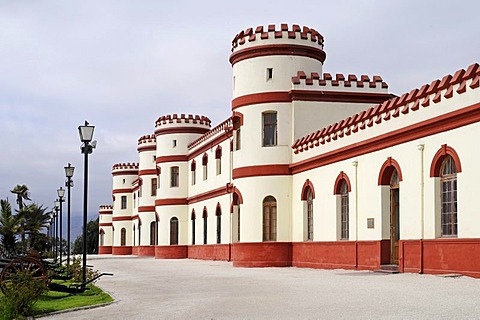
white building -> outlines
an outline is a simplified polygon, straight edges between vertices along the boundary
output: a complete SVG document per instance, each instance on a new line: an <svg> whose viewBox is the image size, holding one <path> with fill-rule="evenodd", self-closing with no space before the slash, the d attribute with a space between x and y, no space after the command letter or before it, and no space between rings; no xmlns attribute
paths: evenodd
<svg viewBox="0 0 480 320"><path fill-rule="evenodd" d="M232 116L213 128L205 116L169 115L160 117L155 123L155 132L138 140L139 163L113 165L113 206L100 206L100 253L148 255L158 258L184 258L228 260L241 267L276 266L359 269L378 269L386 265L395 265L403 272L459 273L480 277L480 215L476 210L475 200L480 174L474 167L480 152L474 145L480 133L480 69L477 63L397 97L388 93L388 85L378 76L332 75L322 72L325 55L322 36L312 28L282 25L278 29L274 26L250 28L237 34L233 40L230 60L233 70Z"/></svg>

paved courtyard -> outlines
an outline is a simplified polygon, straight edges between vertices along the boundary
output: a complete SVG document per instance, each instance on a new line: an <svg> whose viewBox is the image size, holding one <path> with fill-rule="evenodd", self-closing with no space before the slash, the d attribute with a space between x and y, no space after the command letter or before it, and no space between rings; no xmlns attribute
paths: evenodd
<svg viewBox="0 0 480 320"><path fill-rule="evenodd" d="M104 307L65 313L47 317L45 319L250 319L480 319L480 280L467 277L446 277L412 274L382 274L364 271L324 270L293 268L233 268L231 263L225 262L190 260L158 260L150 257L118 256L92 256L87 262L102 272L113 272L115 276L102 278L96 283L115 298L116 302Z"/></svg>

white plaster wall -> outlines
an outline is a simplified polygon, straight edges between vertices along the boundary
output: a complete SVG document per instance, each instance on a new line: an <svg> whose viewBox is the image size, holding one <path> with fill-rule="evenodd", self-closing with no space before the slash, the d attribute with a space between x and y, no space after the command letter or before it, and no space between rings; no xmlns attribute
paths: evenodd
<svg viewBox="0 0 480 320"><path fill-rule="evenodd" d="M114 238L113 245L114 246L120 246L121 244L121 229L124 228L126 229L126 246L131 246L132 244L132 231L133 226L132 221L116 221L114 227L115 228L114 233L113 240Z"/></svg>
<svg viewBox="0 0 480 320"><path fill-rule="evenodd" d="M166 162L157 165L161 168L161 173L159 176L159 186L158 186L156 199L182 198L186 198L188 193L188 176L190 168L188 166L188 162L175 162ZM178 187L171 187L171 168L176 166L179 167L179 182Z"/></svg>
<svg viewBox="0 0 480 320"><path fill-rule="evenodd" d="M141 233L140 238L141 236L141 241L140 245L144 246L149 245L150 245L150 225L152 221L155 221L155 213L153 212L141 212L139 214L141 221Z"/></svg>
<svg viewBox="0 0 480 320"><path fill-rule="evenodd" d="M188 154L188 144L189 144L201 136L201 134L187 133L176 133L174 134L161 134L156 137L157 145L156 153L157 157L167 156L174 155L184 155ZM176 146L174 146L174 140L176 140Z"/></svg>
<svg viewBox="0 0 480 320"><path fill-rule="evenodd" d="M234 181L235 185L241 193L243 198L243 203L240 207L241 213L241 242L262 242L263 234L263 199L271 194L277 201L277 241L290 241L291 237L291 227L292 223L290 214L291 210L291 194L292 176L268 176L266 177L258 177L237 179Z"/></svg>
<svg viewBox="0 0 480 320"><path fill-rule="evenodd" d="M188 205L176 205L174 206L156 206L156 212L158 213L160 221L158 227L159 236L158 243L160 245L170 245L170 219L177 216L179 224L179 245L184 245L188 244L188 225L190 221L189 216L188 209Z"/></svg>

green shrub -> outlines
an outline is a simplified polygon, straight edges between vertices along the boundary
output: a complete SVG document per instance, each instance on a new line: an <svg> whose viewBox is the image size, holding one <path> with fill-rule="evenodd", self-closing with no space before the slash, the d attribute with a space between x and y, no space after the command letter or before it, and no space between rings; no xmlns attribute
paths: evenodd
<svg viewBox="0 0 480 320"><path fill-rule="evenodd" d="M72 281L80 283L84 280L82 278L83 276L82 259L74 257L73 256L70 266L68 266L69 273L73 276ZM91 269L92 268L87 268L86 271L86 275L87 281L94 278L95 277L99 274L99 271Z"/></svg>
<svg viewBox="0 0 480 320"><path fill-rule="evenodd" d="M35 278L32 272L27 270L17 272L8 278L8 282L5 288L6 292L4 297L2 297L2 315L4 319L21 319L21 316L26 316L30 314L33 306L40 296L42 294L48 290L44 279Z"/></svg>

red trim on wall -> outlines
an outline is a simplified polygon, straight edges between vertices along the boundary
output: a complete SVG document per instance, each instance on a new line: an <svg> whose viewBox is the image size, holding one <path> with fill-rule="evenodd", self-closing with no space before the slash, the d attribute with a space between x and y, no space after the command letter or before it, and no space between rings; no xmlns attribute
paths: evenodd
<svg viewBox="0 0 480 320"><path fill-rule="evenodd" d="M99 227L109 227L114 225L110 222L106 223L99 223Z"/></svg>
<svg viewBox="0 0 480 320"><path fill-rule="evenodd" d="M307 179L304 184L302 188L301 196L301 200L304 201L308 200L307 199L307 193L309 187L312 191L312 196L314 200L315 198L315 192L314 187L312 183L309 179Z"/></svg>
<svg viewBox="0 0 480 320"><path fill-rule="evenodd" d="M292 242L261 242L259 243L236 243L232 244L232 258L234 267L287 267L292 265Z"/></svg>
<svg viewBox="0 0 480 320"><path fill-rule="evenodd" d="M188 245L188 258L190 259L213 260L230 261L230 256L231 252L230 251L231 249L230 244L214 244L210 245Z"/></svg>
<svg viewBox="0 0 480 320"><path fill-rule="evenodd" d="M411 141L468 125L480 121L480 102L468 107L458 110L424 121L365 140L325 153L289 165L293 174L295 174L358 156L380 150Z"/></svg>
<svg viewBox="0 0 480 320"><path fill-rule="evenodd" d="M238 62L245 60L259 57L280 55L291 56L299 56L311 58L319 61L323 63L326 58L326 54L322 49L318 48L305 46L301 45L287 44L270 44L268 45L255 46L248 48L242 49L231 54L229 60L232 66Z"/></svg>
<svg viewBox="0 0 480 320"><path fill-rule="evenodd" d="M341 183L340 185L341 180L345 180L346 183L348 188L348 192L351 192L351 184L349 179L347 175L346 175L342 170L338 176L337 177L334 186L334 195L340 194L341 192L341 188L340 190L341 185Z"/></svg>
<svg viewBox="0 0 480 320"><path fill-rule="evenodd" d="M139 256L149 256L154 257L155 255L155 246L138 246L133 248L137 249L136 250L135 254Z"/></svg>
<svg viewBox="0 0 480 320"><path fill-rule="evenodd" d="M186 245L170 245L168 246L155 246L155 258L158 259L180 259L187 258L188 256L188 246Z"/></svg>
<svg viewBox="0 0 480 320"><path fill-rule="evenodd" d="M240 191L235 187L234 188L233 192L234 202L235 200L235 196L239 197L238 198L239 204L243 204L243 197Z"/></svg>
<svg viewBox="0 0 480 320"><path fill-rule="evenodd" d="M128 255L132 254L132 247L130 246L112 246L112 254L115 255Z"/></svg>
<svg viewBox="0 0 480 320"><path fill-rule="evenodd" d="M99 211L99 215L109 215L113 214L113 211L111 210L109 211Z"/></svg>
<svg viewBox="0 0 480 320"><path fill-rule="evenodd" d="M232 170L232 175L233 179L237 179L249 177L271 176L274 175L290 175L291 173L288 164L280 165L282 164L269 164L271 165L266 165L250 166L246 167L236 168Z"/></svg>
<svg viewBox="0 0 480 320"><path fill-rule="evenodd" d="M228 192L227 187L222 187L203 193L187 198L188 205L189 204L190 204L198 202L217 197L224 195L229 193Z"/></svg>
<svg viewBox="0 0 480 320"><path fill-rule="evenodd" d="M201 154L206 152L212 148L216 147L218 145L226 140L232 136L232 132L231 131L229 132L221 135L214 139L210 141L203 142L200 147L196 150L188 154L188 160L190 160L196 157ZM194 148L193 146L190 150ZM194 146L197 147L198 145Z"/></svg>
<svg viewBox="0 0 480 320"><path fill-rule="evenodd" d="M112 221L129 221L133 220L133 217L131 216L114 216L113 218L112 216Z"/></svg>
<svg viewBox="0 0 480 320"><path fill-rule="evenodd" d="M185 155L172 155L170 156L161 156L156 158L156 164L170 162L183 162L188 160L187 156Z"/></svg>
<svg viewBox="0 0 480 320"><path fill-rule="evenodd" d="M291 100L296 101L305 101L328 102L360 103L371 103L376 104L381 103L394 97L392 94L386 93L358 92L336 91L324 91L302 90L290 90Z"/></svg>
<svg viewBox="0 0 480 320"><path fill-rule="evenodd" d="M179 205L187 205L188 203L186 198L169 198L167 199L159 199L155 200L155 206L160 206Z"/></svg>
<svg viewBox="0 0 480 320"><path fill-rule="evenodd" d="M112 172L112 176L130 175L138 175L138 170L125 170L123 171L118 171Z"/></svg>
<svg viewBox="0 0 480 320"><path fill-rule="evenodd" d="M99 246L98 251L99 254L112 254L112 246Z"/></svg>
<svg viewBox="0 0 480 320"><path fill-rule="evenodd" d="M430 177L439 177L440 175L441 167L444 160L447 155L451 156L455 163L456 168L458 174L462 171L460 159L456 151L451 147L444 144L437 152L433 158L430 170Z"/></svg>
<svg viewBox="0 0 480 320"><path fill-rule="evenodd" d="M141 145L137 147L137 151L139 152L152 151L156 151L156 145Z"/></svg>
<svg viewBox="0 0 480 320"><path fill-rule="evenodd" d="M155 212L155 206L139 206L138 208L138 212Z"/></svg>
<svg viewBox="0 0 480 320"><path fill-rule="evenodd" d="M480 264L477 262L480 261L480 239L476 238L441 238L437 239L415 240L400 240L399 247L400 270L404 272L426 273L433 274L448 274L450 273L461 274L477 278L480 278ZM421 253L423 249L423 261Z"/></svg>
<svg viewBox="0 0 480 320"><path fill-rule="evenodd" d="M132 191L132 189L130 188L124 188L122 189L113 189L112 192L113 194L124 193L131 193Z"/></svg>
<svg viewBox="0 0 480 320"><path fill-rule="evenodd" d="M390 185L390 182L392 174L394 169L396 169L398 176L398 180L401 181L403 180L402 176L402 172L398 163L398 162L391 157L388 157L386 161L383 164L380 170L378 180L378 185Z"/></svg>
<svg viewBox="0 0 480 320"><path fill-rule="evenodd" d="M238 125L243 126L244 122L244 115L242 113L235 111L233 111L233 117L232 115L234 126L235 124L235 119L239 119ZM233 128L236 129L238 128Z"/></svg>
<svg viewBox="0 0 480 320"><path fill-rule="evenodd" d="M209 128L195 127L190 127L180 126L182 127L178 127L160 128L155 130L155 134L156 136L168 134L180 134L184 133L193 134L203 134L209 131L210 130Z"/></svg>
<svg viewBox="0 0 480 320"><path fill-rule="evenodd" d="M232 110L245 106L254 104L269 103L287 103L291 102L291 98L289 92L261 92L263 93L258 93L245 95L238 97L232 100Z"/></svg>
<svg viewBox="0 0 480 320"><path fill-rule="evenodd" d="M139 176L148 175L157 175L157 169L146 169L144 170L140 170L138 174Z"/></svg>

